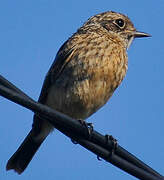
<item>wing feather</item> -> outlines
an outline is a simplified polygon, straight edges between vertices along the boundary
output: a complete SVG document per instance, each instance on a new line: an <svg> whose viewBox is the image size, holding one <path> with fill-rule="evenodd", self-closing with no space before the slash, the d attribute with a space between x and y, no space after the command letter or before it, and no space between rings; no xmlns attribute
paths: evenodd
<svg viewBox="0 0 164 180"><path fill-rule="evenodd" d="M40 96L38 102L42 103L43 105L46 101L47 95L48 95L49 89L50 88L52 83L60 76L60 74L63 70L66 65L71 59L72 56L75 49L73 47L69 49L67 46L68 40L61 46L61 47L58 52L54 61L50 68L50 69L47 74L44 81Z"/></svg>

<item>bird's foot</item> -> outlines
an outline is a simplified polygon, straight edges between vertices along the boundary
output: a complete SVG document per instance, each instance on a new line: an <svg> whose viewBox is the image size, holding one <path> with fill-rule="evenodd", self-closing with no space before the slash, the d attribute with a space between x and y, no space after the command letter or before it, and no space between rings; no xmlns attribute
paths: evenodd
<svg viewBox="0 0 164 180"><path fill-rule="evenodd" d="M109 134L105 135L106 143L107 145L108 141L112 141L112 147L110 155L111 156L114 154L116 149L117 149L118 145L118 143L116 139L111 135L107 135ZM101 160L101 159L98 155L97 158L100 162Z"/></svg>
<svg viewBox="0 0 164 180"><path fill-rule="evenodd" d="M86 121L82 119L77 120L81 123L80 124L84 126L85 127L86 127L88 134L88 138L92 137L91 136L91 134L93 130L93 124L91 123L84 122ZM78 144L75 140L71 139L72 143L77 144Z"/></svg>
<svg viewBox="0 0 164 180"><path fill-rule="evenodd" d="M109 134L105 135L106 141L107 144L109 142L107 141L112 141L112 144L111 155L114 153L118 146L118 143L116 139L111 135L107 135Z"/></svg>
<svg viewBox="0 0 164 180"><path fill-rule="evenodd" d="M87 128L89 139L93 130L93 124L92 123L88 123L84 120L82 119L77 120L81 123L79 124L81 124L86 127L86 130Z"/></svg>

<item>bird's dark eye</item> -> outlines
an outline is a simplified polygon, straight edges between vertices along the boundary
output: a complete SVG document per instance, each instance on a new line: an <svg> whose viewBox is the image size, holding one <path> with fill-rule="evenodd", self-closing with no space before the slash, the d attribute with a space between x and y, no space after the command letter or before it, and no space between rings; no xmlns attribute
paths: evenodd
<svg viewBox="0 0 164 180"><path fill-rule="evenodd" d="M119 19L115 20L115 23L121 28L123 28L125 24L124 20L122 19Z"/></svg>

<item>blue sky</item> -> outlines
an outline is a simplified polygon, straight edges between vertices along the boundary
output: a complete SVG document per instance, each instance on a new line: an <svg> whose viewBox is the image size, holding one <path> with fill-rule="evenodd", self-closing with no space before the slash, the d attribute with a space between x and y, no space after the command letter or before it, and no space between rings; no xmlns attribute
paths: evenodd
<svg viewBox="0 0 164 180"><path fill-rule="evenodd" d="M44 0L20 0L12 1L6 0L0 2L0 73L34 99L38 98L45 75L54 59L57 51L65 40L74 33L79 26L91 16L98 13L111 10L124 13L130 17L138 30L150 33L153 37L149 38L135 40L128 51L129 59L129 68L126 77L121 85L116 91L108 103L94 115L87 120L94 123L95 130L105 134L111 134L118 140L119 144L138 157L146 163L164 175L163 158L164 160L164 145L163 141L164 131L164 107L163 103L164 99L164 83L163 79L164 75L163 69L164 65L164 40L163 31L164 27L163 18L164 0L152 1L139 1L124 0L108 1L110 0L78 1L72 0L66 1ZM12 171L6 172L5 168L7 160L13 154L29 131L31 127L33 113L28 110L5 99L0 96L0 110L1 116L0 135L1 139L0 144L0 150L1 160L0 167L1 171L0 175L0 179L7 180L23 179L26 180L39 178L41 180L46 178L51 179L69 179L73 180L98 179L124 179L129 180L134 178L114 166L103 161L98 161L95 155L89 152L81 146L72 144L69 138L65 137L62 133L55 131L47 138L24 173L20 176Z"/></svg>

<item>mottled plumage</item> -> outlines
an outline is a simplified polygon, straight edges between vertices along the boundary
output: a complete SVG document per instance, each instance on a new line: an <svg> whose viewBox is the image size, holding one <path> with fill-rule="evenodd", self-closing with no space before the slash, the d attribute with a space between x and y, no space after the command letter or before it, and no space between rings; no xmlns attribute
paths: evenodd
<svg viewBox="0 0 164 180"><path fill-rule="evenodd" d="M85 119L94 113L106 103L112 95L115 90L121 83L126 73L128 61L126 51L135 37L146 37L148 34L137 32L129 18L123 14L112 12L105 12L92 17L67 40L59 50L56 56L55 60L46 76L41 93L38 101L43 104L45 104L54 109L70 116L76 119ZM34 120L33 127L29 134L15 154L9 159L6 170L13 169L19 173L22 173L41 144L53 128L47 121L41 119L36 115L34 115Z"/></svg>

